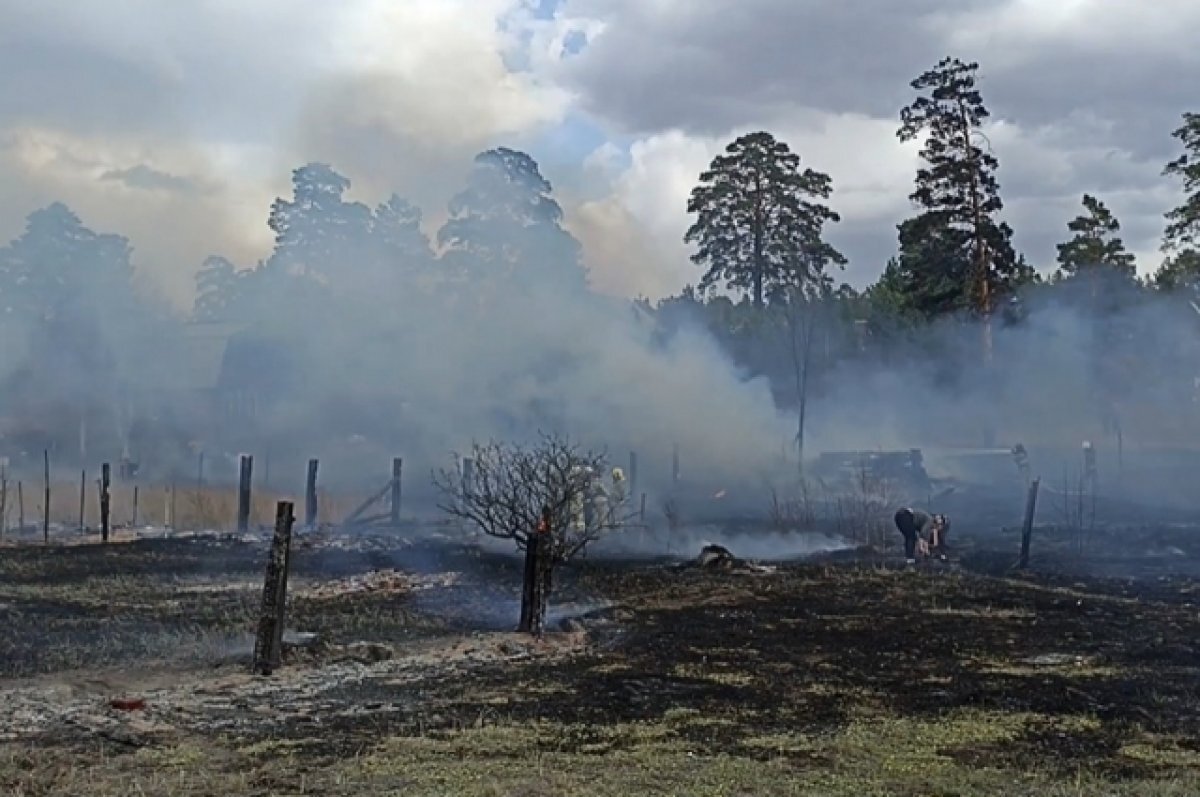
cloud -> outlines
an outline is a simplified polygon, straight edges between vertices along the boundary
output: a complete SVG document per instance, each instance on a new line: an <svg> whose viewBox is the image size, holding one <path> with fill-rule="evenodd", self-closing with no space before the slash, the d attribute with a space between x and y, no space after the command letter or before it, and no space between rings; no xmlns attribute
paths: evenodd
<svg viewBox="0 0 1200 797"><path fill-rule="evenodd" d="M134 247L134 265L155 289L182 306L190 306L195 268L218 244L233 258L249 260L268 242L259 238L270 193L252 186L220 180L205 150L169 139L74 135L55 129L23 126L0 134L0 210L0 234L6 242L20 233L26 216L35 209L58 200L66 201L93 230L127 235ZM254 216L245 213L246 206L255 206Z"/></svg>
<svg viewBox="0 0 1200 797"><path fill-rule="evenodd" d="M788 0L750 0L735 7L709 0L635 3L630 0L567 0L562 9L563 24L589 25L588 42L579 54L554 66L564 83L579 93L579 105L618 131L633 133L631 151L653 152L660 165L634 161L612 181L611 201L628 210L608 213L661 238L660 249L673 252L661 268L681 278L688 270L677 242L687 222L682 209L699 170L696 149L711 152L743 131L767 128L786 141L811 165L834 177L834 206L844 217L829 236L853 261L845 276L859 286L874 279L896 247L895 224L911 212L908 199L916 169L915 152L894 139L899 109L914 97L908 82L947 54L981 62L980 86L994 117L987 134L1000 161L999 181L1018 245L1037 263L1048 267L1084 192L1100 195L1119 216L1127 244L1139 254L1142 271L1156 269L1163 213L1179 201L1178 188L1161 178L1162 164L1176 152L1170 134L1193 99L1185 74L1200 76L1200 59L1188 33L1200 24L1200 5L1181 1L1161 4L1075 0L1053 5L1021 0L820 3ZM686 180L670 165L688 163ZM668 222L662 207L676 215Z"/></svg>
<svg viewBox="0 0 1200 797"><path fill-rule="evenodd" d="M767 128L789 142L808 164L832 175L841 222L830 236L854 261L845 276L857 285L873 280L895 247L895 223L909 211L914 155L893 137L899 108L911 99L908 81L948 53L980 61L983 94L998 123L990 133L1001 162L1000 181L1019 245L1046 263L1084 191L1100 194L1121 217L1131 246L1152 255L1164 212L1179 196L1158 174L1176 147L1169 134L1189 105L1200 62L1189 33L1200 25L1200 5L1188 1L1072 0L1051 5L1031 0L855 0L836 4L809 0L558 0L343 0L278 0L163 3L156 0L0 0L0 141L0 172L11 178L0 193L0 233L11 233L36 205L58 198L130 236L141 257L152 255L171 293L184 298L202 248L249 263L267 253L271 239L264 222L270 199L287 191L290 170L309 160L325 160L353 179L355 197L371 203L396 190L422 205L434 225L478 150L496 144L530 148L562 193L570 224L588 246L595 279L611 291L670 293L698 276L682 243L687 192L712 155L739 132ZM172 211L189 220L187 247L163 217L150 197L170 194Z"/></svg>
<svg viewBox="0 0 1200 797"><path fill-rule="evenodd" d="M190 179L165 172L144 164L138 164L131 167L120 169L110 169L100 175L100 180L119 182L130 188L139 190L186 194L201 192L208 190Z"/></svg>
<svg viewBox="0 0 1200 797"><path fill-rule="evenodd" d="M620 129L643 134L676 127L692 133L713 134L741 125L748 116L774 115L797 107L882 116L895 112L905 100L907 77L933 61L940 35L925 24L931 15L950 7L986 5L982 0L914 0L902 4L885 0L830 3L817 0L747 0L734 4L713 0L566 0L561 13L589 29L588 45L576 56L563 62L561 74L589 110L612 120Z"/></svg>
<svg viewBox="0 0 1200 797"><path fill-rule="evenodd" d="M51 200L64 200L92 224L129 235L146 273L182 304L189 303L194 270L205 255L216 251L248 265L269 252L271 238L265 222L271 198L287 192L291 169L311 160L326 160L354 180L354 196L372 202L398 190L424 205L432 221L461 182L474 153L501 140L523 142L540 127L554 124L567 111L568 93L533 72L509 70L505 58L531 44L525 30L538 23L521 0L415 0L401 4L372 0L326 3L309 0L265 0L251 4L222 0L188 3L125 0L118 4L97 0L0 0L0 65L7 77L0 89L0 173L8 177L0 194L0 235L13 236L30 210Z"/></svg>

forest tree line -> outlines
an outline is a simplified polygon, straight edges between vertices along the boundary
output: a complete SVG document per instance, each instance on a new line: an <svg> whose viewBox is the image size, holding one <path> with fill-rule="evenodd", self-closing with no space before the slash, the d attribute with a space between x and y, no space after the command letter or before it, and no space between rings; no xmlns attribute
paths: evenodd
<svg viewBox="0 0 1200 797"><path fill-rule="evenodd" d="M1135 351L1141 341L1120 339L1119 311L1159 296L1190 297L1200 285L1200 114L1185 113L1173 134L1182 151L1162 172L1183 186L1184 202L1166 212L1162 264L1144 280L1120 236L1120 223L1098 195L1083 194L1079 217L1066 222L1053 273L1044 278L1012 244L1013 231L1004 220L998 160L983 132L990 115L977 86L978 65L947 57L910 83L916 97L899 113L898 138L922 143L912 194L914 215L898 225L898 248L875 283L859 291L834 279L848 261L826 238L839 216L831 207L835 179L811 167L768 131L738 136L700 175L687 203L692 223L686 234L699 275L695 285L657 302L633 300L633 315L649 319L664 344L684 324L699 324L711 333L747 376L768 376L780 405L799 407L802 441L804 405L814 381L846 359L947 355L939 332L948 326L1020 326L1032 305L1050 301L1072 304L1097 322L1096 350L1109 356L1122 345ZM374 207L346 199L351 181L327 164L310 163L293 171L291 197L274 200L266 222L276 238L271 255L250 267L214 254L197 270L195 307L187 318L140 292L134 282L130 243L120 235L95 233L61 202L33 212L22 235L0 250L0 323L25 345L25 368L7 372L28 379L30 361L67 365L64 387L93 390L120 378L112 362L146 346L145 337L188 322L236 322L270 334L287 335L301 327L319 327L321 344L361 361L388 351L388 342L420 334L422 318L467 314L520 300L522 313L541 301L604 300L591 293L580 244L563 226L563 211L531 155L501 147L477 155L466 183L450 202L448 218L431 240L423 230L421 210L397 194ZM981 355L970 345L961 352L966 361Z"/></svg>

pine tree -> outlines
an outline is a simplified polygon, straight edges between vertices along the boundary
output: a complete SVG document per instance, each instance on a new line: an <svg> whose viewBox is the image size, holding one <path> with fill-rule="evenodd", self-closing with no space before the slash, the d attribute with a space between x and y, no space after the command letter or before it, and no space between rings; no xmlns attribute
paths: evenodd
<svg viewBox="0 0 1200 797"><path fill-rule="evenodd" d="M1012 228L996 219L1003 207L995 174L999 160L982 146L982 125L990 115L975 84L978 64L947 58L909 84L922 95L901 111L900 141L907 142L926 136L920 154L923 164L916 176L916 187L910 198L923 212L899 225L900 254L892 283L908 294L911 306L926 316L969 308L989 318L998 296L1033 278L1033 270L1018 258L1011 244Z"/></svg>
<svg viewBox="0 0 1200 797"><path fill-rule="evenodd" d="M1183 117L1184 123L1171 134L1182 143L1185 152L1165 166L1163 175L1180 179L1185 196L1182 204L1165 214L1168 223L1164 235L1162 248L1169 256L1151 280L1156 288L1169 291L1187 289L1200 292L1200 113L1186 113Z"/></svg>
<svg viewBox="0 0 1200 797"><path fill-rule="evenodd" d="M1068 229L1075 235L1071 239L1058 245L1059 278L1079 275L1090 270L1104 270L1131 277L1136 274L1135 257L1127 251L1121 238L1116 235L1120 229L1120 224L1103 202L1086 193L1081 201L1087 212L1068 223Z"/></svg>
<svg viewBox="0 0 1200 797"><path fill-rule="evenodd" d="M1185 123L1172 133L1183 145L1185 152L1164 167L1164 176L1180 178L1185 195L1184 203L1166 214L1168 224L1164 237L1164 250L1172 252L1179 252L1187 248L1200 247L1200 113L1186 113L1183 117Z"/></svg>
<svg viewBox="0 0 1200 797"><path fill-rule="evenodd" d="M480 153L476 158L466 187L450 201L450 217L438 232L438 243L444 248L443 263L454 277L477 286L506 286L524 291L579 292L586 290L587 280L580 243L562 227L563 211L554 198L551 183L543 177L536 161L526 153L506 148L499 148Z"/></svg>
<svg viewBox="0 0 1200 797"><path fill-rule="evenodd" d="M828 199L833 191L831 177L811 169L800 170L800 157L766 131L741 136L726 147L725 152L714 159L691 194L687 210L698 217L685 236L685 241L698 247L691 260L708 268L698 287L704 293L720 283L749 294L755 306L762 308L767 296L781 291L818 284L828 263L843 265L846 258L822 240L823 225L841 220L837 214L820 201Z"/></svg>
<svg viewBox="0 0 1200 797"><path fill-rule="evenodd" d="M212 256L207 257L195 277L197 292L193 307L193 318L198 321L210 322L230 320L236 313L241 296L239 290L239 274L234 264L224 257Z"/></svg>

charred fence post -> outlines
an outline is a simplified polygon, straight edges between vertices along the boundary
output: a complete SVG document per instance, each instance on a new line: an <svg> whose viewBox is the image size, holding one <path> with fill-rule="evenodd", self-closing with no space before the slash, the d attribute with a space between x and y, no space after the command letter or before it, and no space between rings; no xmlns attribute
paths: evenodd
<svg viewBox="0 0 1200 797"><path fill-rule="evenodd" d="M7 532L7 523L9 503L8 502L9 495L8 486L8 458L0 458L0 541L3 540Z"/></svg>
<svg viewBox="0 0 1200 797"><path fill-rule="evenodd" d="M308 461L306 481L305 504L305 527L310 530L315 529L317 524L318 512L317 480L319 464L319 459L313 458Z"/></svg>
<svg viewBox="0 0 1200 797"><path fill-rule="evenodd" d="M86 531L85 517L86 495L87 476L86 469L81 471L81 477L79 501L79 522L78 526L80 535Z"/></svg>
<svg viewBox="0 0 1200 797"><path fill-rule="evenodd" d="M638 459L636 451L629 451L629 471L628 475L629 487L628 492L631 497L637 495L638 489Z"/></svg>
<svg viewBox="0 0 1200 797"><path fill-rule="evenodd" d="M100 484L100 512L101 540L105 543L109 542L110 524L110 496L111 474L110 463L106 462L102 464Z"/></svg>
<svg viewBox="0 0 1200 797"><path fill-rule="evenodd" d="M240 459L240 470L238 504L237 529L239 533L246 533L249 529L249 522L251 506L251 486L253 457L249 455L242 455Z"/></svg>
<svg viewBox="0 0 1200 797"><path fill-rule="evenodd" d="M1018 565L1018 569L1024 569L1028 567L1032 532L1040 483L1040 478L1035 478L1030 484L1025 511L1022 533L1020 555Z"/></svg>
<svg viewBox="0 0 1200 797"><path fill-rule="evenodd" d="M390 521L393 526L398 526L400 522L400 515L402 496L402 482L403 458L394 458L392 464L392 475L390 505Z"/></svg>
<svg viewBox="0 0 1200 797"><path fill-rule="evenodd" d="M44 542L48 544L49 540L49 528L50 506L51 495L49 453L48 449L44 449L44 493L43 526Z"/></svg>
<svg viewBox="0 0 1200 797"><path fill-rule="evenodd" d="M292 502L280 501L277 505L274 535L266 568L260 617L257 632L253 660L253 673L268 675L280 667L282 654L282 637L284 624L291 537L294 520Z"/></svg>
<svg viewBox="0 0 1200 797"><path fill-rule="evenodd" d="M133 498L132 513L131 528L137 529L138 522L139 485L135 485L133 489Z"/></svg>

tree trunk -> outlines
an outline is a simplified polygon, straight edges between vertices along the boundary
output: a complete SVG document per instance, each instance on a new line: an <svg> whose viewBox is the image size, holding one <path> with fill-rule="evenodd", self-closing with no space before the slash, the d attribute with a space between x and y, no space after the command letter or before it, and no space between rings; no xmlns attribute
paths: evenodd
<svg viewBox="0 0 1200 797"><path fill-rule="evenodd" d="M536 596L537 568L537 545L538 535L530 535L526 543L526 553L524 565L522 594L518 632L527 633L531 631L534 613L533 609Z"/></svg>
<svg viewBox="0 0 1200 797"><path fill-rule="evenodd" d="M540 636L546 632L546 614L550 606L551 576L553 572L553 563L551 559L551 551L547 551L551 539L544 534L538 534L538 557L534 571L536 578L534 584L533 616L530 618L529 629L536 636Z"/></svg>
<svg viewBox="0 0 1200 797"><path fill-rule="evenodd" d="M762 186L761 175L756 174L755 181L755 212L753 252L753 300L755 308L760 309L764 306L764 237L765 221L762 206Z"/></svg>
<svg viewBox="0 0 1200 797"><path fill-rule="evenodd" d="M532 626L533 633L539 637L544 633L552 584L552 565L547 554L539 557L541 561L538 570L539 577L538 581Z"/></svg>

